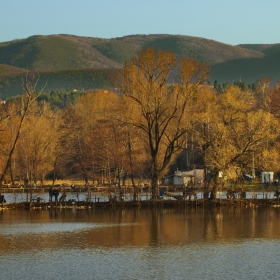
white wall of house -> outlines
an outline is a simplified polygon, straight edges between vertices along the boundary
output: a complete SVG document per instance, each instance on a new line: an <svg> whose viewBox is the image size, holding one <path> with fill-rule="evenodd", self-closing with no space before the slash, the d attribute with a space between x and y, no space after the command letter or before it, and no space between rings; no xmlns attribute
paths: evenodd
<svg viewBox="0 0 280 280"><path fill-rule="evenodd" d="M194 170L182 172L180 171L176 171L174 175L170 176L168 176L162 179L162 184L165 185L186 185L189 183L198 182L196 183L201 183L203 182L205 178L204 171L203 169L194 169Z"/></svg>
<svg viewBox="0 0 280 280"><path fill-rule="evenodd" d="M264 183L273 182L274 180L274 172L262 172L262 183Z"/></svg>

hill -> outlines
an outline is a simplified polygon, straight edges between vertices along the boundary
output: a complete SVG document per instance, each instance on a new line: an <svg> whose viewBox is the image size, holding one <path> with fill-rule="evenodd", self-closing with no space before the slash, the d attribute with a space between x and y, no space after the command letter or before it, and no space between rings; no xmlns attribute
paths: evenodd
<svg viewBox="0 0 280 280"><path fill-rule="evenodd" d="M260 51L265 55L261 58L243 58L231 60L213 65L212 64L211 71L211 77L214 77L220 81L218 82L229 82L241 80L245 81L248 83L252 83L261 78L266 77L270 78L274 84L280 79L280 44L274 44L272 45L243 45L243 47L249 48Z"/></svg>
<svg viewBox="0 0 280 280"><path fill-rule="evenodd" d="M70 91L75 89L78 90L104 89L105 88L110 89L111 85L107 76L111 73L109 69L75 69L73 70L45 71L35 71L36 76L38 79L36 90L38 91L42 90L46 93L56 90ZM23 91L21 85L21 76L23 73L21 72L20 74L6 75L0 75L0 96L3 99L20 95L24 92Z"/></svg>
<svg viewBox="0 0 280 280"><path fill-rule="evenodd" d="M5 64L21 68L31 68L35 70L56 70L96 68L100 69L121 67L125 61L129 60L135 53L138 50L144 49L149 46L160 49L173 51L179 57L193 57L198 60L212 64L223 62L231 59L255 57L263 57L262 53L258 51L238 46L233 46L201 38L188 36L170 35L134 35L110 39L105 39L85 37L81 37L61 34L62 35L38 36L33 36L26 39L16 40L10 42L0 43L0 64Z"/></svg>
<svg viewBox="0 0 280 280"><path fill-rule="evenodd" d="M0 76L14 75L17 74L23 73L27 70L25 69L16 67L8 65L2 64L0 64Z"/></svg>
<svg viewBox="0 0 280 280"><path fill-rule="evenodd" d="M193 57L199 61L208 63L211 67L211 81L228 82L241 79L247 82L253 82L264 76L270 76L274 81L280 78L279 44L271 45L242 45L234 46L198 37L165 34L161 35L133 35L116 38L107 39L60 34L56 35L42 36L37 35L24 39L0 43L0 97L4 98L16 95L21 92L19 80L19 74L27 68L35 70L40 76L40 80L44 85L47 81L46 91L58 89L89 89L100 88L101 86L110 87L110 83L106 77L106 71L122 67L123 63L135 55L136 51L145 49L149 46L158 49L174 52L179 58L188 57Z"/></svg>

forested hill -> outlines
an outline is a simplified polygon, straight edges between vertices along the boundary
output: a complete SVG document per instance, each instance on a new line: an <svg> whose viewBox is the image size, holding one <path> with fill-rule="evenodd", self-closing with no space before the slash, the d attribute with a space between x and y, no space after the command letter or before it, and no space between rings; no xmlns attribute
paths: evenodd
<svg viewBox="0 0 280 280"><path fill-rule="evenodd" d="M35 70L59 70L96 68L100 69L121 67L125 61L129 60L135 53L138 50L144 49L149 46L174 52L179 57L183 57L190 56L202 61L212 64L223 62L230 59L245 58L259 58L264 56L262 52L238 46L233 46L201 38L187 36L165 35L135 35L118 38L108 39L82 37L67 35L52 35L48 36L33 36L26 39L10 41L0 44L0 64L5 64L21 68L31 67Z"/></svg>
<svg viewBox="0 0 280 280"><path fill-rule="evenodd" d="M234 46L202 38L177 35L134 35L117 38L107 39L59 34L47 36L33 36L29 38L0 43L0 97L9 96L19 94L18 76L26 68L33 69L39 72L43 84L48 81L46 90L65 89L63 90L99 88L101 86L110 86L106 76L106 70L119 68L128 60L135 55L137 50L142 50L150 46L154 48L174 52L179 58L186 57L193 57L201 62L205 62L211 65L211 81L228 82L238 79L242 79L252 83L264 76L277 80L280 78L280 45L242 45Z"/></svg>

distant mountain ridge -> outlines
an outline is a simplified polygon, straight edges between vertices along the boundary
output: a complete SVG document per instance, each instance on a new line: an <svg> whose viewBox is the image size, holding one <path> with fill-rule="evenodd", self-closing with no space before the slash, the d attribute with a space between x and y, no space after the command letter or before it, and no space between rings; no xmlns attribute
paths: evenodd
<svg viewBox="0 0 280 280"><path fill-rule="evenodd" d="M100 83L93 78L93 72L97 71L99 77L101 72L122 67L124 62L132 58L138 50L143 50L149 46L158 49L174 52L179 58L186 57L192 57L211 66L210 79L222 82L230 82L237 79L241 79L251 83L264 76L271 77L274 81L280 79L280 44L242 44L234 46L202 38L190 36L161 34L147 35L131 35L117 38L107 39L60 34L45 36L36 35L27 38L0 43L0 97L15 94L19 94L17 90L12 94L15 76L26 68L33 69L45 77L51 75L52 84L48 80L48 90L59 89L65 89L65 80L70 90L75 86L79 88L83 87L82 81L88 86L83 88L87 90L92 79L92 88L102 85L110 86L103 73L102 76L105 80ZM88 76L74 85L75 75L83 75ZM85 75L88 70L92 75ZM64 83L62 77L62 72L64 77ZM57 79L54 78L57 72ZM86 83L85 79L89 79Z"/></svg>
<svg viewBox="0 0 280 280"><path fill-rule="evenodd" d="M17 40L3 43L0 43L0 64L5 64L21 68L31 67L35 70L56 70L77 69L98 68L100 69L121 67L125 61L129 60L136 52L149 46L160 49L173 51L179 57L191 56L198 60L212 64L224 62L230 59L245 58L258 58L263 57L263 53L259 51L238 46L232 46L206 39L188 36L170 35L134 35L110 39L93 38L59 34L61 35L37 36L32 36L26 39Z"/></svg>

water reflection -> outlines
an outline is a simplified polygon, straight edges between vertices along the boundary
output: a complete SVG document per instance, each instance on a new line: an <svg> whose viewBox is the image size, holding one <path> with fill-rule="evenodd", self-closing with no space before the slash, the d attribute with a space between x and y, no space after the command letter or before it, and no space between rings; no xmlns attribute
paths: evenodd
<svg viewBox="0 0 280 280"><path fill-rule="evenodd" d="M81 210L59 210L5 211L0 214L2 247L6 250L10 250L16 246L28 248L28 238L32 238L33 242L43 250L47 243L47 248L60 246L67 247L82 247L103 246L107 247L126 246L140 246L182 244L189 242L229 242L236 239L245 238L259 238L276 239L280 238L279 209L266 208L210 208L162 209L109 209ZM20 244L14 243L14 237L21 240Z"/></svg>
<svg viewBox="0 0 280 280"><path fill-rule="evenodd" d="M258 276L270 275L271 280L277 275L277 269L272 267L279 256L280 222L280 209L264 207L254 208L231 208L220 208L118 209L101 209L83 210L67 209L20 211L16 210L7 210L0 212L0 253L1 259L0 270L4 269L6 278L0 279L48 279L73 279L74 275L86 279L186 279L186 274L188 279L243 279L242 269L249 271L250 279L265 279ZM29 268L31 262L37 270L33 277L24 272L24 266ZM82 274L81 268L89 270ZM19 273L23 273L24 277L19 277ZM55 270L50 266L55 265ZM91 277L94 273L97 277Z"/></svg>

